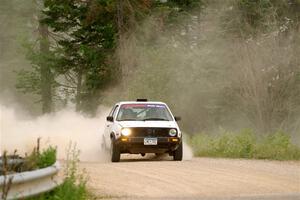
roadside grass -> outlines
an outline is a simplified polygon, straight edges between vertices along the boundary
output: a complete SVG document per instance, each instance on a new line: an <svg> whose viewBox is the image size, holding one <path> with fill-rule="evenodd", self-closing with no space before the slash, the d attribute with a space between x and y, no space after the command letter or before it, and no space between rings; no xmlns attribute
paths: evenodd
<svg viewBox="0 0 300 200"><path fill-rule="evenodd" d="M283 160L300 160L300 148L292 143L291 140L290 135L281 131L269 135L263 136L259 136L250 129L245 129L237 133L233 132L225 132L219 135L213 136L206 134L198 134L187 138L188 143L191 145L195 156L212 157L239 158L260 159Z"/></svg>
<svg viewBox="0 0 300 200"><path fill-rule="evenodd" d="M37 145L34 147L32 152L28 155L26 153L25 157L21 157L17 154L17 150L16 149L12 155L11 155L6 152L8 151L4 151L3 155L0 158L1 162L0 167L0 176L4 176L4 182L0 190L1 190L0 195L1 193L0 199L6 200L13 180L13 177L9 177L7 180L7 175L12 174L30 171L44 168L48 167L52 165L56 162L56 156L57 152L55 147L49 146L45 149L42 151L40 151L40 138L38 138L37 141Z"/></svg>
<svg viewBox="0 0 300 200"><path fill-rule="evenodd" d="M87 173L83 170L78 170L79 157L80 151L76 149L76 145L70 145L67 152L67 157L66 162L64 168L64 178L62 184L52 191L42 194L38 196L27 199L28 200L88 200L97 199L93 194L88 191L87 186L88 177Z"/></svg>
<svg viewBox="0 0 300 200"><path fill-rule="evenodd" d="M22 157L17 154L17 150L15 150L13 154L8 154L8 152L4 151L2 157L1 155L0 159L3 164L0 167L0 175L10 174L13 173L17 173L39 169L48 167L52 165L56 162L56 157L57 151L55 147L49 146L42 151L40 151L40 139L37 140L37 144L33 149L33 150L29 155L27 154L23 157ZM20 161L13 164L8 164L9 159L10 160Z"/></svg>
<svg viewBox="0 0 300 200"><path fill-rule="evenodd" d="M39 147L39 141L37 147L35 147L31 154L24 157L24 163L22 167L22 171L29 171L48 167L52 165L56 162L56 157L57 151L55 147L50 146L40 152Z"/></svg>
<svg viewBox="0 0 300 200"><path fill-rule="evenodd" d="M92 193L88 191L87 186L88 176L86 172L78 168L79 158L80 151L76 149L76 145L70 144L67 150L67 156L66 161L64 164L63 178L62 182L58 187L51 191L26 199L27 200L92 200L102 198L100 197L95 197ZM7 159L12 158L21 158L16 154L17 152L16 150L13 155L7 156L5 151L2 159L4 164L1 168L0 175L5 175L11 173L17 173L26 171L30 171L47 167L53 165L56 161L57 149L51 146L48 147L40 152L40 139L37 140L37 145L30 154L25 156L22 163L15 165L7 166ZM3 191L1 189L2 194L0 198L5 200L9 190L11 182L9 182L7 186L3 187Z"/></svg>

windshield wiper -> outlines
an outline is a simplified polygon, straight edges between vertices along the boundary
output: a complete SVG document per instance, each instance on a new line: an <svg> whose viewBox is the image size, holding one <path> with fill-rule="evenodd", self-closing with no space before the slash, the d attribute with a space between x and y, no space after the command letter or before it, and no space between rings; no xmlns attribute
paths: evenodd
<svg viewBox="0 0 300 200"><path fill-rule="evenodd" d="M153 121L151 120L156 121L170 121L168 119L160 118L145 118L147 119L143 119L143 121Z"/></svg>

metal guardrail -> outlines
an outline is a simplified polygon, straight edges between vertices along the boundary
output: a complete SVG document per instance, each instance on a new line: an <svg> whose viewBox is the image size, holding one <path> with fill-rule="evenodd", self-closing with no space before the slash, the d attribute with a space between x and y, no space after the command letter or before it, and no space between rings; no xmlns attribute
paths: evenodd
<svg viewBox="0 0 300 200"><path fill-rule="evenodd" d="M57 175L61 167L58 161L55 164L49 167L32 171L25 172L7 175L6 177L0 175L0 188L4 187L6 181L12 178L12 182L7 196L7 200L21 199L37 195L51 190L57 187L62 182ZM0 197L1 200L1 194Z"/></svg>

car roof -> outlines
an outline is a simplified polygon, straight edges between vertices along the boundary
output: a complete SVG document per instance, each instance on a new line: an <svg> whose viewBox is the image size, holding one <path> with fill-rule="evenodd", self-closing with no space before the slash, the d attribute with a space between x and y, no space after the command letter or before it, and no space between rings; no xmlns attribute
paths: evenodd
<svg viewBox="0 0 300 200"><path fill-rule="evenodd" d="M120 105L123 104L162 104L166 105L167 104L163 102L153 101L124 101L116 103Z"/></svg>

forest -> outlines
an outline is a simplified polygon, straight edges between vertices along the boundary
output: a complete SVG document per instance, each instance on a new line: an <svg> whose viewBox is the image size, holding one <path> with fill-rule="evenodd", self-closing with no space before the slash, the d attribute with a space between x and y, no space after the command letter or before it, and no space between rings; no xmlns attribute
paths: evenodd
<svg viewBox="0 0 300 200"><path fill-rule="evenodd" d="M0 102L5 105L14 104L31 111L33 115L47 114L68 107L92 117L100 105L111 107L115 102L143 98L168 103L177 115L181 115L183 130L191 134L206 132L217 132L221 130L237 131L248 128L260 134L266 134L281 131L296 135L300 130L300 0L126 0L2 0L0 7L1 22L0 41L0 67L1 71Z"/></svg>

